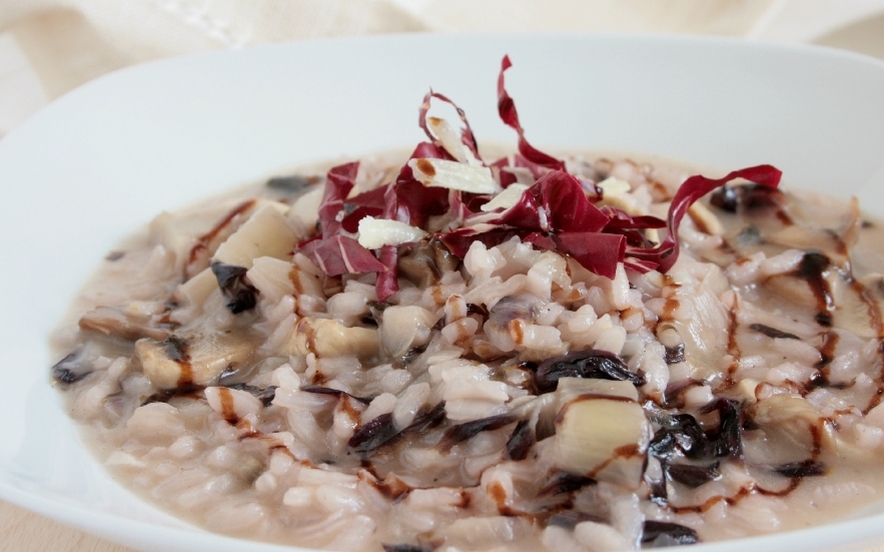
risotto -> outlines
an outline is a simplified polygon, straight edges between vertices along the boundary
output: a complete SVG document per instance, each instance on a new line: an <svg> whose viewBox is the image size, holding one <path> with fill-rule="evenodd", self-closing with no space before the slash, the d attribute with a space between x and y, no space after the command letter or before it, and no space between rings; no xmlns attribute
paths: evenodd
<svg viewBox="0 0 884 552"><path fill-rule="evenodd" d="M500 116L519 136L516 149L498 157L481 156L463 111L454 122L429 115L431 103L455 105L439 94L429 93L420 109L420 125L429 137L409 154L383 153L339 165L302 169L175 213L163 213L109 255L52 338L60 360L52 369L53 379L99 460L124 484L153 503L211 530L246 538L324 549L397 552L477 550L621 550L729 539L823 523L881 498L884 469L884 421L882 361L884 255L872 247L879 228L861 215L857 205L779 188L780 172L771 166L748 167L714 180L670 164L580 153L547 154L529 145L504 84L505 58L498 85Z"/></svg>

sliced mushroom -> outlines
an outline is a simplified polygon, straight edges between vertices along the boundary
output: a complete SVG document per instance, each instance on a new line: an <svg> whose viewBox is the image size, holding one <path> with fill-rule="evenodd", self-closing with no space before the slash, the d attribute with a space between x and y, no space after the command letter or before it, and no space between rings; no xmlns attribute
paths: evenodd
<svg viewBox="0 0 884 552"><path fill-rule="evenodd" d="M436 239L431 240L417 244L400 252L397 268L400 276L406 278L420 287L425 288L437 283L444 273L448 273L456 269L459 259L452 254L442 242Z"/></svg>
<svg viewBox="0 0 884 552"><path fill-rule="evenodd" d="M205 389L204 393L209 406L230 423L234 424L241 419L250 414L256 414L263 410L264 405L261 400L248 391L234 389L227 387L216 387L212 386Z"/></svg>
<svg viewBox="0 0 884 552"><path fill-rule="evenodd" d="M100 306L88 312L81 317L78 323L82 330L98 332L110 337L121 339L125 341L133 341L146 337L158 340L162 340L169 336L170 332L168 328L158 326L157 317L152 313L133 308Z"/></svg>
<svg viewBox="0 0 884 552"><path fill-rule="evenodd" d="M297 324L291 336L283 349L283 354L302 356L312 353L319 357L344 356L353 356L359 358L373 358L377 356L379 351L379 340L377 330L373 328L355 327L348 327L333 319L310 317L303 317Z"/></svg>
<svg viewBox="0 0 884 552"><path fill-rule="evenodd" d="M255 346L249 339L241 335L226 333L218 333L209 335L182 337L173 335L162 341L146 338L135 342L135 357L141 365L143 372L152 383L163 389L192 386L202 386L214 383L224 370L236 369L246 363L251 356Z"/></svg>
<svg viewBox="0 0 884 552"><path fill-rule="evenodd" d="M765 441L770 447L764 461L774 465L784 465L814 459L822 452L824 447L828 448L833 445L833 437L825 420L813 406L801 397L786 395L775 395L759 401L749 408L749 415L754 423L765 434Z"/></svg>

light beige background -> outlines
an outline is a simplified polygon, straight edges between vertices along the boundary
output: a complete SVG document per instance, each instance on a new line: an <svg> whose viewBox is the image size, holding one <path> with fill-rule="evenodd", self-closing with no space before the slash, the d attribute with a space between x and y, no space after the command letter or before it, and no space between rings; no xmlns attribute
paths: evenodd
<svg viewBox="0 0 884 552"><path fill-rule="evenodd" d="M49 102L85 82L119 68L164 57L216 50L245 48L256 44L332 36L411 32L478 31L608 31L644 33L711 34L757 40L812 43L852 50L884 59L884 0L633 0L100 0L0 0L0 137L8 133ZM124 552L129 549L81 533L0 500L0 552L62 551L83 552ZM884 552L884 542L873 551Z"/></svg>

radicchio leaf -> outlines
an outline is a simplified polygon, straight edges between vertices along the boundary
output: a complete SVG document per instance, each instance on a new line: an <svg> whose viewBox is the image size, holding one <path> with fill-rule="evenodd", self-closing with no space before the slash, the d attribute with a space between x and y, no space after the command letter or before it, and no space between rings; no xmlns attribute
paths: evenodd
<svg viewBox="0 0 884 552"><path fill-rule="evenodd" d="M462 258L473 241L479 240L489 247L502 243L516 237L541 249L552 249L570 255L588 269L603 276L613 278L618 261L623 260L627 242L623 236L601 232L611 219L589 200L577 178L561 170L554 170L546 173L524 192L519 201L491 222L491 228L473 229L468 227L439 236L454 254Z"/></svg>
<svg viewBox="0 0 884 552"><path fill-rule="evenodd" d="M647 248L629 248L626 256L657 264L657 271L666 272L671 268L677 259L679 248L677 233L681 221L691 205L709 192L734 180L742 178L763 186L774 188L778 186L782 175L781 171L770 165L760 165L733 171L719 179L711 179L701 175L695 175L690 177L680 186L671 203L668 215L667 225L668 233L662 243L655 247Z"/></svg>
<svg viewBox="0 0 884 552"><path fill-rule="evenodd" d="M587 269L601 276L614 278L619 263L641 272L653 270L668 271L676 261L679 249L677 234L679 225L691 204L711 191L739 178L751 181L756 188L773 189L779 184L781 172L772 166L762 165L734 171L719 180L698 175L688 178L675 194L666 221L652 216L632 216L621 210L608 206L597 207L588 196L598 196L567 171L562 161L536 149L527 142L513 101L506 89L504 73L512 65L507 55L502 62L497 84L498 112L501 120L518 133L518 153L488 165L504 188L517 181L514 170L527 170L535 181L522 195L518 202L489 223L473 226L462 224L478 214L489 196L464 193L442 187L426 187L414 177L411 167L406 162L394 182L348 199L355 183L359 162L343 164L330 170L319 212L319 235L301 245L301 250L331 277L351 273L375 273L378 300L385 301L398 291L398 248L389 244L373 252L363 247L352 237L365 216L394 220L425 229L430 219L443 220L446 230L435 235L456 257L463 258L475 240L491 247L516 238L539 249L554 250L572 257ZM429 129L427 119L431 101L436 99L453 105L462 122L461 141L479 160L477 144L463 110L443 95L431 91L426 95L419 111L419 125L431 140L417 145L410 159L454 159ZM642 230L664 228L668 229L663 241L657 245L648 241Z"/></svg>
<svg viewBox="0 0 884 552"><path fill-rule="evenodd" d="M536 442L536 436L533 428L530 424L528 420L520 420L514 430L507 442L506 447L506 454L509 459L518 461L527 458L529 452Z"/></svg>
<svg viewBox="0 0 884 552"><path fill-rule="evenodd" d="M359 161L336 166L327 172L327 180L320 206L318 211L319 215L320 230L323 236L328 237L335 232L340 229L344 208L344 201L355 184L355 179L358 171Z"/></svg>
<svg viewBox="0 0 884 552"><path fill-rule="evenodd" d="M664 469L667 475L674 481L678 482L691 488L696 488L719 477L718 462L707 465L677 464L664 464Z"/></svg>
<svg viewBox="0 0 884 552"><path fill-rule="evenodd" d="M523 193L518 203L506 211L491 223L544 232L552 231L559 232L598 232L608 224L610 219L601 210L588 200L578 179L563 170L555 170L547 173L539 179Z"/></svg>
<svg viewBox="0 0 884 552"><path fill-rule="evenodd" d="M380 249L380 263L385 269L378 272L378 278L376 284L376 291L379 301L385 301L399 290L397 269L398 259L398 248L393 245L386 245Z"/></svg>
<svg viewBox="0 0 884 552"><path fill-rule="evenodd" d="M384 213L386 202L385 197L386 187L378 187L343 201L343 211L344 215L341 224L344 231L354 233L358 231L358 224L361 219L367 216L378 217Z"/></svg>
<svg viewBox="0 0 884 552"><path fill-rule="evenodd" d="M383 544L384 552L431 552L432 548L425 546L420 545L404 544Z"/></svg>
<svg viewBox="0 0 884 552"><path fill-rule="evenodd" d="M618 262L623 260L626 248L626 240L622 235L594 232L566 232L555 235L559 250L570 255L587 269L601 276L613 279L615 275Z"/></svg>
<svg viewBox="0 0 884 552"><path fill-rule="evenodd" d="M367 405L375 398L374 396L366 397L361 397L353 395L337 389L315 385L302 385L299 389L303 392L318 394L331 395L339 398L343 396L348 396L353 399Z"/></svg>
<svg viewBox="0 0 884 552"><path fill-rule="evenodd" d="M700 540L698 534L694 529L685 526L670 522L651 520L645 520L643 527L643 531L641 539L642 544L652 548L680 545L697 544Z"/></svg>
<svg viewBox="0 0 884 552"><path fill-rule="evenodd" d="M516 421L515 417L507 414L503 414L462 423L447 428L439 445L440 449L444 452L450 451L456 444L469 439L481 432L495 430L504 427Z"/></svg>
<svg viewBox="0 0 884 552"><path fill-rule="evenodd" d="M456 111L460 119L464 126L461 135L461 141L472 153L477 158L479 158L477 143L464 111L446 96L431 91L425 97L422 103L419 114L419 126L427 135L436 147L444 151L443 147L436 139L430 131L427 125L427 117L431 104L432 97L438 99L451 105ZM446 152L449 159L453 158L450 152Z"/></svg>
<svg viewBox="0 0 884 552"><path fill-rule="evenodd" d="M340 234L336 234L329 237L315 240L308 242L301 247L301 251L312 259L320 269L328 275L333 277L349 273L377 273L384 272L386 268L374 255L371 251L360 245L356 239Z"/></svg>
<svg viewBox="0 0 884 552"><path fill-rule="evenodd" d="M216 278L223 295L228 299L226 306L234 315L256 307L258 290L250 284L246 275L247 268L218 262L212 262L210 267Z"/></svg>
<svg viewBox="0 0 884 552"><path fill-rule="evenodd" d="M828 470L825 464L811 459L798 462L783 464L775 467L774 471L786 477L795 478L809 477L825 475Z"/></svg>
<svg viewBox="0 0 884 552"><path fill-rule="evenodd" d="M348 447L355 452L367 453L373 451L396 438L400 432L394 427L392 413L387 413L379 416L370 421L359 428L348 441Z"/></svg>
<svg viewBox="0 0 884 552"><path fill-rule="evenodd" d="M402 168L395 182L388 187L385 197L385 206L384 217L423 228L430 217L445 214L449 208L448 195L448 189L441 187L426 187L415 178L411 169L406 162ZM447 154L441 149L430 143L424 142L417 146L409 159L432 158L446 158Z"/></svg>
<svg viewBox="0 0 884 552"><path fill-rule="evenodd" d="M503 57L497 85L498 101L498 110L501 120L518 132L518 151L529 162L552 169L564 170L564 163L557 159L536 149L528 143L524 136L524 131L520 124L518 114L513 100L505 89L505 83L504 72L513 65L507 55Z"/></svg>
<svg viewBox="0 0 884 552"><path fill-rule="evenodd" d="M66 384L74 383L86 377L92 372L91 365L87 362L83 362L82 358L83 354L81 349L66 356L52 367L52 374L55 381Z"/></svg>
<svg viewBox="0 0 884 552"><path fill-rule="evenodd" d="M560 472L539 491L537 497L543 497L576 491L588 486L592 486L597 484L596 480L585 476L564 472Z"/></svg>
<svg viewBox="0 0 884 552"><path fill-rule="evenodd" d="M599 516L576 510L564 510L551 516L547 522L548 526L562 527L569 530L573 530L577 524L587 521L598 523L608 523L605 519Z"/></svg>
<svg viewBox="0 0 884 552"><path fill-rule="evenodd" d="M645 384L645 378L629 371L626 365L618 355L604 350L587 349L585 350L573 351L544 360L538 367L535 373L535 383L541 393L551 392L557 388L558 380L564 377L593 378L617 381L629 381L638 386Z"/></svg>
<svg viewBox="0 0 884 552"><path fill-rule="evenodd" d="M662 427L656 432L649 446L649 453L660 459L667 459L672 455L676 448L681 450L687 458L699 461L713 461L719 458L730 457L740 457L742 453L739 404L729 399L719 398L703 407L700 412L707 413L717 411L719 418L718 426L704 429L692 415L686 414L667 415L658 419Z"/></svg>

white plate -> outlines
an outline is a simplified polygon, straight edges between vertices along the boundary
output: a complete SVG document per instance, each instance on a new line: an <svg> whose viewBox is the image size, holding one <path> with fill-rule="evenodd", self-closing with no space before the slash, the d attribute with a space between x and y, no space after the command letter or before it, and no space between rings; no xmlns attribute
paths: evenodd
<svg viewBox="0 0 884 552"><path fill-rule="evenodd" d="M480 141L514 141L513 133L497 120L495 83L502 55L509 54L515 65L506 77L531 142L541 146L616 149L658 154L721 170L768 162L784 170L786 184L863 197L866 209L884 217L884 63L837 51L713 39L562 35L404 36L307 42L169 60L128 69L90 83L59 99L0 142L0 180L5 191L0 210L3 264L0 273L0 327L4 354L0 369L0 421L0 497L140 550L241 550L244 543L194 529L153 510L119 488L82 449L49 381L46 338L82 281L117 240L164 209L176 208L216 191L272 174L296 163L412 145L423 136L416 123L419 103L431 85L464 107ZM884 539L884 505L838 525L744 541L691 547L696 552L755 549L830 549L854 542L856 549ZM248 549L265 552L282 548L257 544Z"/></svg>

